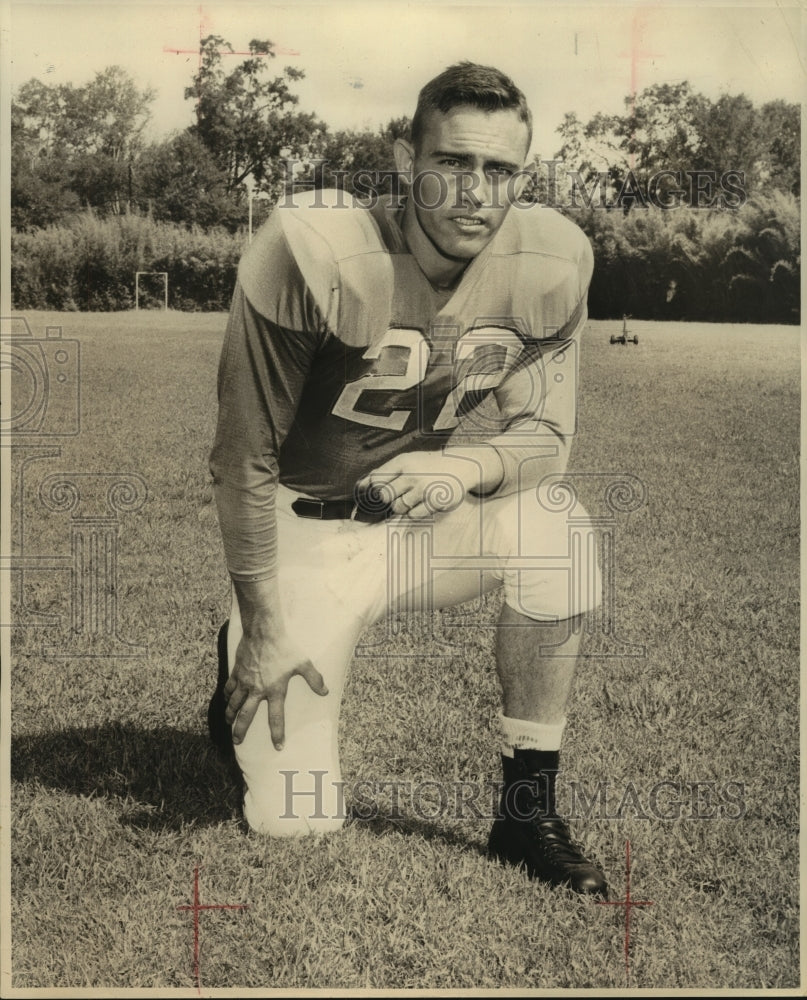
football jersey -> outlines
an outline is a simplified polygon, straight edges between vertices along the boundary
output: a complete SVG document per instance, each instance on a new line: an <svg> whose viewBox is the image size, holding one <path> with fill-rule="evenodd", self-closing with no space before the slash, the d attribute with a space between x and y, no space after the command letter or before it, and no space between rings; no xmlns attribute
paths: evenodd
<svg viewBox="0 0 807 1000"><path fill-rule="evenodd" d="M294 490L322 499L350 498L357 480L399 453L485 442L497 448L505 472L497 494L528 486L518 474L523 461L543 451L564 458L575 428L577 335L586 319L585 300L592 269L592 249L580 229L551 209L512 207L495 237L468 266L451 292L434 289L407 248L399 224L400 210L389 198L363 208L342 192L295 193L289 206L277 205L242 259L219 370L219 420L211 461L228 565L233 579L258 580L274 574L273 492L278 481Z"/></svg>

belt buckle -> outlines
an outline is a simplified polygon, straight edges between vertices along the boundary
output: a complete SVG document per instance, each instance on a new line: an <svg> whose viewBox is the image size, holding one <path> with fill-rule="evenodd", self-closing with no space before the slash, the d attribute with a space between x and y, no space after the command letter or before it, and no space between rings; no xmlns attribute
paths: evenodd
<svg viewBox="0 0 807 1000"><path fill-rule="evenodd" d="M324 501L311 498L300 497L292 503L291 507L297 516L307 518L323 520L325 505Z"/></svg>

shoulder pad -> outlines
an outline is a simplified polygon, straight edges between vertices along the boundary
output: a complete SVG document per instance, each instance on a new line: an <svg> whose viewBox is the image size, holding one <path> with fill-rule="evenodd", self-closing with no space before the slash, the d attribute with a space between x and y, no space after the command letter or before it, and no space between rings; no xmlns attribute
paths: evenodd
<svg viewBox="0 0 807 1000"><path fill-rule="evenodd" d="M593 258L589 240L577 224L553 209L536 204L528 207L511 207L501 233L503 237L501 250L506 253L522 252L539 254L568 261L577 265L588 272L587 281L590 276Z"/></svg>
<svg viewBox="0 0 807 1000"><path fill-rule="evenodd" d="M350 346L368 345L388 325L393 286L393 268L379 229L370 212L358 205L348 193L336 189L289 193L279 201L242 261L240 276L249 297L245 274L278 275L279 280L294 281L294 271L311 296L328 330ZM281 264L284 257L294 262L294 268Z"/></svg>

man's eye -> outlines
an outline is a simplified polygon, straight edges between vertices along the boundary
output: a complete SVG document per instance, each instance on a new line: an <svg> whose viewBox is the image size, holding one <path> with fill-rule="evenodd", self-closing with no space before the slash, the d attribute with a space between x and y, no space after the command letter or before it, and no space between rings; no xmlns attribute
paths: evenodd
<svg viewBox="0 0 807 1000"><path fill-rule="evenodd" d="M441 165L446 167L450 169L460 169L461 167L460 161L450 158L444 158L439 161Z"/></svg>
<svg viewBox="0 0 807 1000"><path fill-rule="evenodd" d="M509 168L503 166L499 167L494 166L488 169L488 174L492 176L504 177L508 177L512 175L513 171Z"/></svg>

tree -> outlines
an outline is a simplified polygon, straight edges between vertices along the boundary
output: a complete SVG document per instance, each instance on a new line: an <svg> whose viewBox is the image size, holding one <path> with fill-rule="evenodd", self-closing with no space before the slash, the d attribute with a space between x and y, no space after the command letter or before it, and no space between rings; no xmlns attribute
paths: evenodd
<svg viewBox="0 0 807 1000"><path fill-rule="evenodd" d="M220 36L212 35L202 40L200 47L201 62L191 87L186 88L185 98L196 100L196 123L190 129L210 152L226 179L226 191L240 201L244 180L251 175L258 190L275 197L280 193L287 157L304 161L316 156L321 148L325 127L314 115L293 111L299 99L289 88L305 74L293 67L286 67L282 75L269 79L263 78L271 60L275 57L272 41L252 40L249 44L250 57L226 74L222 66L222 51L233 52L232 46Z"/></svg>
<svg viewBox="0 0 807 1000"><path fill-rule="evenodd" d="M56 139L61 148L76 154L100 154L114 161L127 160L141 148L143 132L150 116L149 106L156 93L149 88L140 91L129 75L118 66L111 66L97 73L90 83L78 89L66 84L61 88L60 99L63 109L56 127Z"/></svg>
<svg viewBox="0 0 807 1000"><path fill-rule="evenodd" d="M97 73L91 82L79 88L71 84L49 85L33 79L22 85L12 104L12 212L19 225L40 225L81 204L93 206L104 212L119 213L129 195L129 167L142 146L142 136L150 114L149 107L155 95L151 89L140 90L123 69L112 66ZM50 199L50 211L45 211L44 201Z"/></svg>
<svg viewBox="0 0 807 1000"><path fill-rule="evenodd" d="M557 130L563 141L561 148L554 156L555 161L560 161L560 170L564 174L553 182L548 178L546 182L547 192L553 204L571 194L573 204L579 204L578 194L590 202L595 192L600 199L604 200L613 192L613 188L628 169L627 159L617 137L618 117L597 114L585 125L574 112L564 114L564 120ZM569 177L570 172L574 173L574 178Z"/></svg>
<svg viewBox="0 0 807 1000"><path fill-rule="evenodd" d="M87 152L75 156L68 160L66 165L70 188L82 206L94 208L100 215L121 214L125 205L130 203L132 194L130 182L131 161L116 159L99 152Z"/></svg>
<svg viewBox="0 0 807 1000"><path fill-rule="evenodd" d="M800 193L800 185L801 117L799 105L777 100L762 105L759 115L761 126L761 143L763 147L764 181L770 181L772 187L777 190L789 191L798 197Z"/></svg>
<svg viewBox="0 0 807 1000"><path fill-rule="evenodd" d="M57 221L63 213L79 206L79 199L70 189L70 178L66 163L62 157L49 155L52 139L50 128L52 120L47 112L47 103L51 96L49 89L33 79L21 89L26 102L30 101L30 109L39 109L39 116L27 115L27 105L12 101L11 116L11 180L10 219L13 230L27 231L46 226Z"/></svg>
<svg viewBox="0 0 807 1000"><path fill-rule="evenodd" d="M629 167L644 181L663 168L678 172L693 168L696 162L703 135L697 125L707 99L693 92L688 82L675 84L659 84L646 88L637 98L626 98L626 114L615 118L615 132L620 148L624 150Z"/></svg>
<svg viewBox="0 0 807 1000"><path fill-rule="evenodd" d="M142 153L135 166L135 190L138 203L142 206L147 206L156 220L173 222L207 228L218 225L233 231L245 222L243 208L227 190L227 178L208 149L196 135L186 130L158 144L153 144Z"/></svg>
<svg viewBox="0 0 807 1000"><path fill-rule="evenodd" d="M558 130L563 144L556 156L563 161L566 170L578 171L589 192L600 179L609 195L623 188L631 177L646 194L651 179L669 170L673 175L664 177L658 195L666 201L669 190L688 186L687 171L712 172L718 184L720 177L733 170L745 175L745 191L748 196L769 187L798 193L800 167L799 106L776 100L758 109L745 95L721 95L715 102L693 91L688 82L654 85L625 100L624 115L597 114L584 124L573 113L567 114Z"/></svg>
<svg viewBox="0 0 807 1000"><path fill-rule="evenodd" d="M392 147L396 139L408 137L411 131L411 120L407 116L390 120L387 125L376 130L343 130L326 137L321 153L323 162L310 171L317 187L340 187L360 197L366 196L372 191L391 193L397 191L392 176L396 170ZM297 179L307 179L307 174Z"/></svg>
<svg viewBox="0 0 807 1000"><path fill-rule="evenodd" d="M699 169L716 171L719 175L728 170L741 171L745 176L747 187L752 190L757 188L762 178L759 167L763 150L760 115L750 99L744 94L734 95L723 94L714 102L704 102L699 112L695 125L701 137L696 165Z"/></svg>

